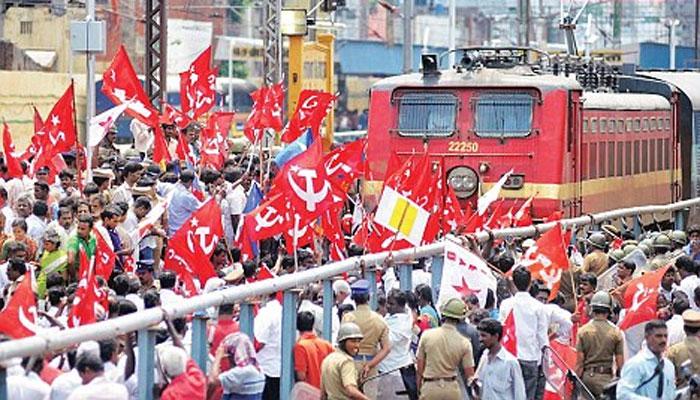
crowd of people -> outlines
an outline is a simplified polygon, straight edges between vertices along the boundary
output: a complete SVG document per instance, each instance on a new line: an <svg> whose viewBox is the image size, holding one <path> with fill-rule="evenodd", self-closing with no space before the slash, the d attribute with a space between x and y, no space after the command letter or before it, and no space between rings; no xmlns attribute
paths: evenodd
<svg viewBox="0 0 700 400"><path fill-rule="evenodd" d="M487 294L485 305L473 294L449 299L438 305L431 283L431 259L412 261L412 290L403 292L391 258L378 268L377 290L356 271L334 281L331 333L324 331L321 282L303 288L297 310L298 337L293 350L295 379L324 399L542 399L545 395L545 352L552 339L576 349L576 361L570 367L591 395L600 396L617 377L618 399L668 399L689 379L683 366L689 359L692 373L700 372L700 277L700 226L691 226L685 231L645 231L640 237L609 224L568 248L570 267L563 275L557 292L536 279L521 261L535 243L532 239L497 241L472 249L491 264L499 286ZM259 280L262 272L278 276L318 267L328 260L322 246L301 249L290 255L278 237L261 241L259 258L243 261L234 237L253 181L275 170L251 154L232 154L221 170L193 169L174 162L163 169L133 149L121 151L114 145L115 132L109 133L95 152L89 181L82 181L74 154L63 154L69 168L55 173L42 167L32 177L3 181L0 187L0 303L5 308L23 281L29 278L38 303L36 325L43 330L65 329L79 288L80 251L93 258L99 237L108 242L116 257L110 279L98 278L98 289L104 297L95 306L95 318L100 321L182 301L186 293L175 272L164 268L163 257L168 240L209 197L221 205L224 234L210 258L217 276L200 285L203 293ZM225 304L207 311L209 358L205 374L191 358L191 322L186 318L168 319L157 328L155 372L154 394L162 399L280 399L282 306L275 292L256 301L253 337L240 332L238 305ZM136 399L139 391L135 333L96 342L88 341L62 351L4 362L10 399ZM636 333L616 326L624 314L634 312L638 304L626 304L625 293L634 277L668 267L659 287L656 314ZM141 221L157 206L165 209L144 235L133 236ZM361 246L351 242L351 222L345 231L348 256L364 254ZM192 154L198 154L196 124L184 129ZM264 189L270 185L265 178L257 184ZM164 120L166 133L173 127ZM372 296L379 306L370 307Z"/></svg>

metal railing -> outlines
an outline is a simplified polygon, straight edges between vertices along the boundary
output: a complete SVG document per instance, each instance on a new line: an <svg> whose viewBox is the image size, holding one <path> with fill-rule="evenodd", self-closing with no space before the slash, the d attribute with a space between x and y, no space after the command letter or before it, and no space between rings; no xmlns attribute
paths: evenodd
<svg viewBox="0 0 700 400"><path fill-rule="evenodd" d="M344 273L361 269L364 264L364 273L371 286L371 293L376 293L376 271L374 267L383 263L391 252L383 252L356 257L300 272L250 284L232 287L194 297L182 302L149 309L136 313L76 328L47 333L39 332L36 336L0 343L0 361L15 357L37 356L49 351L62 350L85 341L109 339L128 332L138 331L138 361L139 399L152 399L154 349L155 345L155 331L148 329L167 318L176 318L223 304L240 303L240 330L253 337L253 304L249 302L255 297L283 291L281 399L288 399L294 380L292 352L296 333L296 309L298 293L292 289L323 281L323 336L330 341L331 329L331 316L333 303L332 278ZM551 229L558 223L567 228L594 225L621 218L635 217L635 232L638 228L640 215L674 213L676 228L683 227L684 212L700 203L699 198L665 205L637 207L611 211L520 228L511 228L477 233L470 236L480 243L492 238L517 237L530 237ZM402 266L400 262L432 256L432 286L435 294L438 290L442 276L442 258L445 240L455 240L449 236L441 242L391 253L393 259L397 266L402 290L411 288L410 264ZM207 349L206 318L194 317L192 323L192 357L202 369L206 371L208 353ZM5 370L0 368L0 400L7 399ZM376 304L376 297L371 303Z"/></svg>

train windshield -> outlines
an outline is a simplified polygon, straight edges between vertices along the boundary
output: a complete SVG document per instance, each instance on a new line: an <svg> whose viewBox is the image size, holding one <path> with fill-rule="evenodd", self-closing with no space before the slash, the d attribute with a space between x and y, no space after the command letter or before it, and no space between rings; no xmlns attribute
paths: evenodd
<svg viewBox="0 0 700 400"><path fill-rule="evenodd" d="M532 127L532 116L534 100L532 96L528 94L499 93L497 94L486 94L479 97L476 101L475 128L476 134L481 137L524 137L530 134Z"/></svg>
<svg viewBox="0 0 700 400"><path fill-rule="evenodd" d="M399 134L403 136L438 137L446 137L451 135L456 129L456 118L458 103L457 97L448 93L417 93L407 93L401 96L399 106Z"/></svg>

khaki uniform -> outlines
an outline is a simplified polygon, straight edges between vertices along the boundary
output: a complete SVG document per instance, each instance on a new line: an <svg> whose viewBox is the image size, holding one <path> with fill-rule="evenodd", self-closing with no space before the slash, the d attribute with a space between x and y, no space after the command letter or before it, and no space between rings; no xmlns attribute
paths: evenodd
<svg viewBox="0 0 700 400"><path fill-rule="evenodd" d="M654 271L666 266L668 264L671 259L668 254L659 254L661 255L656 255L649 263L649 267L651 271Z"/></svg>
<svg viewBox="0 0 700 400"><path fill-rule="evenodd" d="M583 272L587 272L592 273L598 276L604 272L608 267L608 263L609 263L607 254L606 254L600 250L596 250L591 253L585 256L581 270Z"/></svg>
<svg viewBox="0 0 700 400"><path fill-rule="evenodd" d="M345 386L358 386L358 380L359 372L356 368L352 356L339 349L337 349L328 355L323 361L321 365L321 391L326 394L328 400L334 400L349 399L344 390Z"/></svg>
<svg viewBox="0 0 700 400"><path fill-rule="evenodd" d="M452 324L446 323L440 327L428 330L423 333L419 343L417 357L426 361L423 373L423 382L420 393L421 400L437 399L442 400L459 400L463 398L458 380L458 374L461 374L464 368L474 367L472 347L468 339L461 335Z"/></svg>
<svg viewBox="0 0 700 400"><path fill-rule="evenodd" d="M368 304L360 304L355 311L350 312L345 315L342 322L353 322L357 324L362 332L363 338L360 344L358 355L354 359L358 373L361 373L366 363L373 359L379 349L379 345L383 340L388 342L389 330L388 326L381 315L371 310ZM373 379L362 386L362 390L364 394L371 398L376 398L378 390L378 383L379 379ZM370 371L368 377L374 377L377 373L377 369L375 368Z"/></svg>
<svg viewBox="0 0 700 400"><path fill-rule="evenodd" d="M680 343L678 343L670 347L667 352L667 356L674 365L676 374L677 381L680 377L681 367L685 361L690 360L692 364L692 373L696 374L700 373L700 338L696 336L689 336ZM678 381L679 384L686 384L682 381Z"/></svg>
<svg viewBox="0 0 700 400"><path fill-rule="evenodd" d="M594 320L587 323L578 331L577 338L577 351L583 358L583 373L582 380L596 398L602 393L604 387L612 381L614 376L613 371L613 365L614 357L623 357L624 347L623 337L619 329L607 320Z"/></svg>

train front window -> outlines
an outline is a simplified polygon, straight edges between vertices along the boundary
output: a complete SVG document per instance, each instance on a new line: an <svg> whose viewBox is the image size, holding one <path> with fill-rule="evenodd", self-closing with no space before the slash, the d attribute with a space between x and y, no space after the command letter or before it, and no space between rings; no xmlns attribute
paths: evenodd
<svg viewBox="0 0 700 400"><path fill-rule="evenodd" d="M456 119L458 103L457 97L448 93L436 93L407 93L400 98L399 111L399 134L403 136L434 137L446 137L451 135L456 129Z"/></svg>
<svg viewBox="0 0 700 400"><path fill-rule="evenodd" d="M509 93L507 94L487 94L479 97L476 101L475 130L478 137L524 137L529 135L532 129L533 97L527 94L517 94Z"/></svg>

